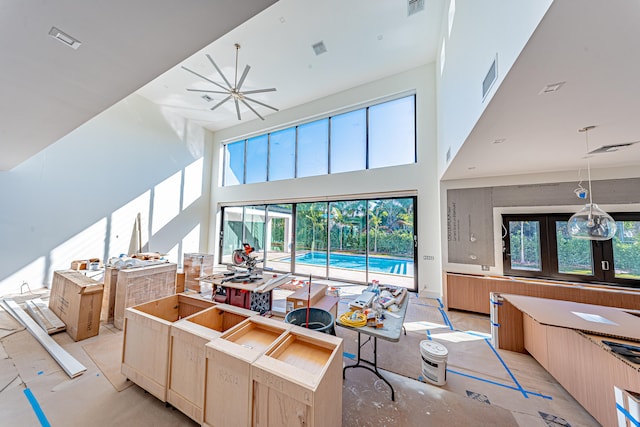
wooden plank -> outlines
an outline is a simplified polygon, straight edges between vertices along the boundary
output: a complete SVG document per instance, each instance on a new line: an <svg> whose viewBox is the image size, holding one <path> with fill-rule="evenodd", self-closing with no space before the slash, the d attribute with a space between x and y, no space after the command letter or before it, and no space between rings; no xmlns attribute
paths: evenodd
<svg viewBox="0 0 640 427"><path fill-rule="evenodd" d="M118 268L108 267L105 270L103 282L104 286L103 293L103 298L101 316L101 320L108 323L113 323L117 285Z"/></svg>
<svg viewBox="0 0 640 427"><path fill-rule="evenodd" d="M66 325L52 312L40 298L35 299L25 301L25 303L27 310L32 317L49 335L66 330Z"/></svg>
<svg viewBox="0 0 640 427"><path fill-rule="evenodd" d="M123 326L124 316L126 308L170 295L175 294L176 275L177 265L173 263L163 263L144 267L119 270L117 278L117 286L114 313L114 326L120 330Z"/></svg>
<svg viewBox="0 0 640 427"><path fill-rule="evenodd" d="M9 313L14 315L49 353L63 369L69 377L74 378L80 375L86 371L86 367L80 363L47 334L41 328L15 301L5 299L4 302L9 309Z"/></svg>

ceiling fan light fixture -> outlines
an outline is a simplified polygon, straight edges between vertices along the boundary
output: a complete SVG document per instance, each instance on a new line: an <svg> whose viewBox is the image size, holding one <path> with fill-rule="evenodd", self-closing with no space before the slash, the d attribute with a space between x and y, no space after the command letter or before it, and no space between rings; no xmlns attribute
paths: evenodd
<svg viewBox="0 0 640 427"><path fill-rule="evenodd" d="M239 80L238 79L238 52L241 46L237 43L234 46L236 50L235 61L235 71L233 84L228 80L211 56L207 54L206 56L223 80L224 85L214 81L186 67L182 66L181 68L216 86L217 90L187 89L187 91L219 94L227 96L219 102L209 109L215 110L229 100L234 100L236 113L238 120L241 120L240 103L241 103L254 113L259 119L264 120L263 116L258 113L248 102L260 105L278 112L280 110L267 104L247 96L249 94L255 94L276 91L276 88L259 89L243 91L242 87L251 67L246 65Z"/></svg>
<svg viewBox="0 0 640 427"><path fill-rule="evenodd" d="M567 230L570 236L575 238L600 241L612 239L615 235L617 230L617 225L615 220L607 213L603 210L599 208L597 204L593 203L590 169L590 163L589 156L587 156L588 183L589 187L588 189L589 203L569 218L567 225ZM596 127L594 126L588 126L578 130L585 133L586 148L586 152L589 153L588 132Z"/></svg>

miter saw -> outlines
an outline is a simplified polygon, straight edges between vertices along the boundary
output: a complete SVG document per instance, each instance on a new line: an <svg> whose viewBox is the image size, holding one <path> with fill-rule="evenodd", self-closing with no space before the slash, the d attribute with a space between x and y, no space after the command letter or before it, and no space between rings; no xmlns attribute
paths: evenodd
<svg viewBox="0 0 640 427"><path fill-rule="evenodd" d="M264 261L264 259L258 259L254 248L250 245L246 243L243 243L243 247L239 249L234 250L232 254L233 270L228 273L230 277L225 278L222 282L229 281L253 281L262 279L262 275L259 275L260 271L256 271L256 265Z"/></svg>

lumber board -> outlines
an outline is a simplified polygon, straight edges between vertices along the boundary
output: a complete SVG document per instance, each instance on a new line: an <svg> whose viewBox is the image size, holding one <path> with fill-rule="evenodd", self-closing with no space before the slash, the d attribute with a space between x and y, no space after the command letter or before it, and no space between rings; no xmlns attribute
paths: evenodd
<svg viewBox="0 0 640 427"><path fill-rule="evenodd" d="M15 301L5 299L4 301L9 309L9 312L13 314L48 352L67 374L70 378L74 378L85 372L87 368L79 362L65 350L44 331Z"/></svg>
<svg viewBox="0 0 640 427"><path fill-rule="evenodd" d="M32 317L49 335L66 330L66 326L47 306L40 298L35 298L37 299L27 300L25 303L27 310Z"/></svg>

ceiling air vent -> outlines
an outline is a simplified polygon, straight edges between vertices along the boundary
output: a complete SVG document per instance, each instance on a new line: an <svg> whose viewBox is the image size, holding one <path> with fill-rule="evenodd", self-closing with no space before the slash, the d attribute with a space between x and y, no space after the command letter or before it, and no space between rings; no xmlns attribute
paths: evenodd
<svg viewBox="0 0 640 427"><path fill-rule="evenodd" d="M482 96L484 101L487 94L496 80L497 76L497 54L496 57L493 61L482 83Z"/></svg>
<svg viewBox="0 0 640 427"><path fill-rule="evenodd" d="M424 10L424 6L425 2L424 0L408 0L408 16L410 16Z"/></svg>
<svg viewBox="0 0 640 427"><path fill-rule="evenodd" d="M61 42L75 50L78 49L81 44L81 42L73 37L56 28L57 27L52 27L48 34L55 39Z"/></svg>
<svg viewBox="0 0 640 427"><path fill-rule="evenodd" d="M317 56L327 52L327 49L323 41L321 41L312 45L312 47L316 55Z"/></svg>
<svg viewBox="0 0 640 427"><path fill-rule="evenodd" d="M640 142L640 141L634 141L636 142L623 143L619 144L605 145L591 151L587 154L598 154L603 153L614 152Z"/></svg>

